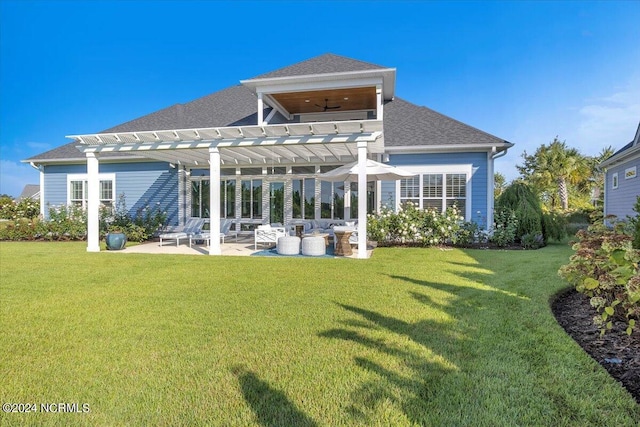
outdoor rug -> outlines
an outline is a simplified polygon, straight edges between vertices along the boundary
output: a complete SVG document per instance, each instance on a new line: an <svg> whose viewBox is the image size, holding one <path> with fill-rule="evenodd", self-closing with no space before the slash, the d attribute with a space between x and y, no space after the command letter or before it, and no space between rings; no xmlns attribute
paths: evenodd
<svg viewBox="0 0 640 427"><path fill-rule="evenodd" d="M272 248L253 253L251 256L255 256L278 257L287 257L310 258L333 258L335 257L334 253L334 249L332 245L327 246L326 255L314 256L309 256L300 254L294 255L284 255L278 254L276 248Z"/></svg>

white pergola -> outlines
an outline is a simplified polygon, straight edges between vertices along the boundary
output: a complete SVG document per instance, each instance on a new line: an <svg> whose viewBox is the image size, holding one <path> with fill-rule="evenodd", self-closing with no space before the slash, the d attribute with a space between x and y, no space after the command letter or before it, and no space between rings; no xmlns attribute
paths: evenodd
<svg viewBox="0 0 640 427"><path fill-rule="evenodd" d="M345 121L241 126L91 134L66 136L80 143L77 148L86 154L87 160L88 189L87 212L88 216L87 251L99 252L99 159L101 153L130 153L187 167L208 167L210 172L211 235L218 236L220 232L220 166L250 166L280 164L286 165L317 164L332 162L358 162L358 188L366 188L367 179L366 170L367 153L382 154L384 150L383 129L382 120L351 120ZM367 258L366 244L367 214L366 191L358 191L358 258ZM220 239L212 237L209 249L209 255L221 255Z"/></svg>

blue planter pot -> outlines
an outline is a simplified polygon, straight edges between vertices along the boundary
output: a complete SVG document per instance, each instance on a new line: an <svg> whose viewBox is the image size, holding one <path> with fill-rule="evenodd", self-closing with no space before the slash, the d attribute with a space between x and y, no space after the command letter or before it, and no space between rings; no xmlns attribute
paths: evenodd
<svg viewBox="0 0 640 427"><path fill-rule="evenodd" d="M121 232L111 232L106 235L105 239L106 243L107 250L120 250L124 248L126 243L127 239L125 234Z"/></svg>

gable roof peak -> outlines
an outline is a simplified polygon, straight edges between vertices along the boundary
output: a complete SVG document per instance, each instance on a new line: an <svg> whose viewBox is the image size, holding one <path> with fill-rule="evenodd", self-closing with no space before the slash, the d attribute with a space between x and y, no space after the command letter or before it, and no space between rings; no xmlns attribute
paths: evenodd
<svg viewBox="0 0 640 427"><path fill-rule="evenodd" d="M330 53L326 53L321 55L286 66L264 74L259 75L248 80L275 78L282 77L289 77L307 75L329 74L359 71L378 70L382 70L390 68Z"/></svg>

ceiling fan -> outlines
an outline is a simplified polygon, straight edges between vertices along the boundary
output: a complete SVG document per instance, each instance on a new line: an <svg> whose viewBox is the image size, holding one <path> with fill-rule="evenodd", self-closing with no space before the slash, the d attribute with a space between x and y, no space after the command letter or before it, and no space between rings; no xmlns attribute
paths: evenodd
<svg viewBox="0 0 640 427"><path fill-rule="evenodd" d="M323 108L323 112L325 112L328 110L338 109L342 107L340 105L334 106L328 106L328 99L325 99L325 105L323 106L316 104L314 105L320 108Z"/></svg>

